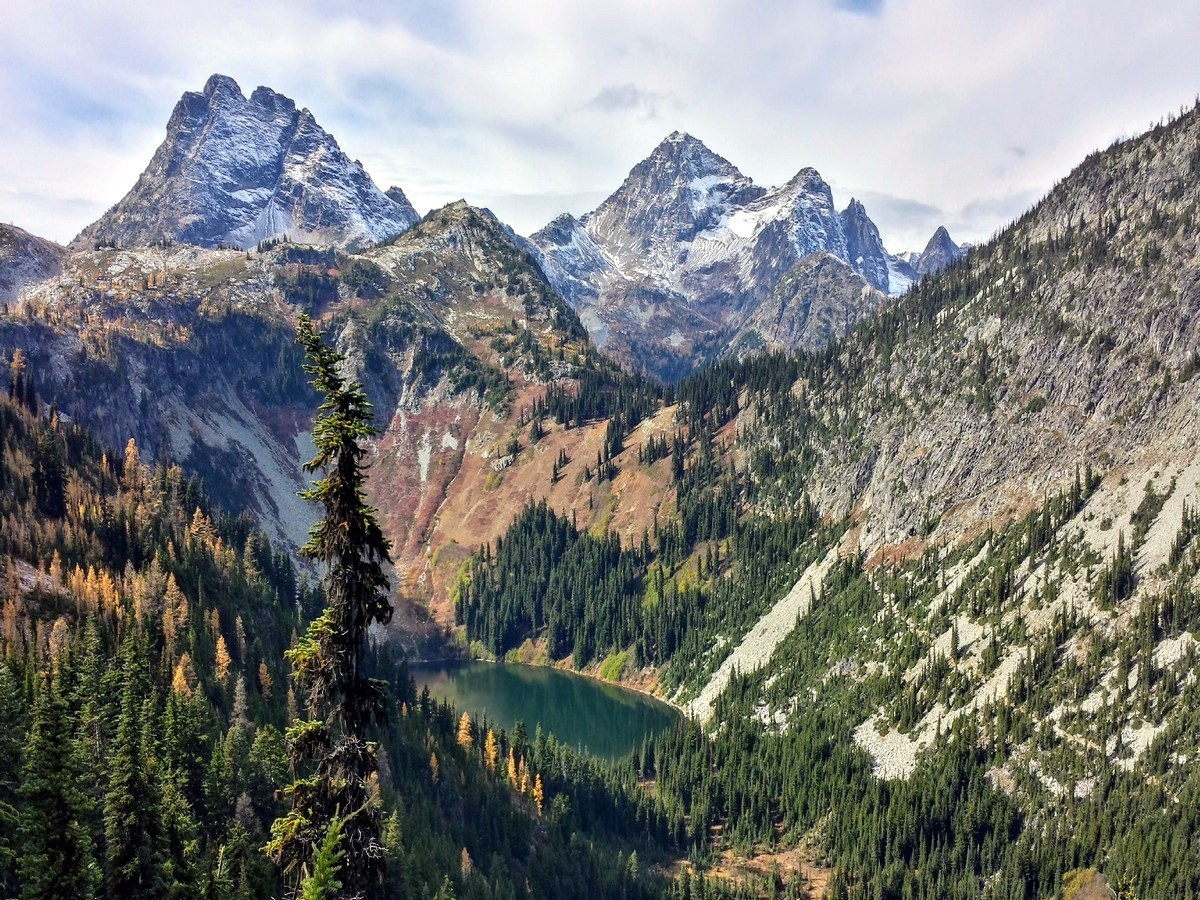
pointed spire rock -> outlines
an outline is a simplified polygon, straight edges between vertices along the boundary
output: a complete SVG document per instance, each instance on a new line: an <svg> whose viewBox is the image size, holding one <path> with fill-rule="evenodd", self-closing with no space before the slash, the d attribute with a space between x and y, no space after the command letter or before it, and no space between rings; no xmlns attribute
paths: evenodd
<svg viewBox="0 0 1200 900"><path fill-rule="evenodd" d="M324 244L361 245L391 238L410 227L419 217L399 189L384 195L359 163L350 159L308 111L269 87L259 86L247 99L235 79L214 73L199 93L187 92L179 100L169 120L166 137L131 191L101 218L86 229L70 244L74 251L102 244L137 246L164 239L204 246L251 247L262 240L287 234L294 239Z"/></svg>
<svg viewBox="0 0 1200 900"><path fill-rule="evenodd" d="M884 247L877 227L869 217L862 203L854 198L840 215L847 246L847 259L852 269L863 277L875 288L886 293L889 289L889 276L888 255Z"/></svg>
<svg viewBox="0 0 1200 900"><path fill-rule="evenodd" d="M764 192L732 164L691 135L675 130L656 146L650 155L634 166L621 186L586 218L585 225L594 240L626 258L640 257L639 266L649 271L659 271L672 265L674 243L688 240L716 223L726 212L761 196Z"/></svg>
<svg viewBox="0 0 1200 900"><path fill-rule="evenodd" d="M219 94L242 99L242 92L240 86L233 78L215 72L207 81L203 89L203 95L211 99Z"/></svg>
<svg viewBox="0 0 1200 900"><path fill-rule="evenodd" d="M914 268L922 277L933 274L946 268L965 255L967 249L966 245L961 246L954 243L945 227L939 226L916 261Z"/></svg>

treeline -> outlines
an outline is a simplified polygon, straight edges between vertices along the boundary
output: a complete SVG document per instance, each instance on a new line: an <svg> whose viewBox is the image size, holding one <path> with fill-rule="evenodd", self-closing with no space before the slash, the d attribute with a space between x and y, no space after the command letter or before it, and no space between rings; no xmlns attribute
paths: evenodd
<svg viewBox="0 0 1200 900"><path fill-rule="evenodd" d="M592 422L608 420L615 434L622 438L658 409L664 397L664 390L642 376L623 372L610 362L602 359L592 349L585 355L576 385L555 384L549 388L544 399L535 406L534 418L550 417L569 428L578 427ZM614 455L622 448L614 446Z"/></svg>

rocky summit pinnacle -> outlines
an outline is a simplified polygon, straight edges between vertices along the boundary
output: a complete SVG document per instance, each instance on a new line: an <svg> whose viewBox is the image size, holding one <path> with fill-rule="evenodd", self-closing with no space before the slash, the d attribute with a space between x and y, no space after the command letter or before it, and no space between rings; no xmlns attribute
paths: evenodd
<svg viewBox="0 0 1200 900"><path fill-rule="evenodd" d="M285 235L297 240L346 245L382 241L407 229L419 218L401 190L394 188L384 195L357 161L352 161L306 109L298 109L290 98L260 85L247 99L234 79L218 73L209 78L201 92L187 92L179 99L168 123L166 137L130 193L73 241L72 249L86 249L98 244L141 245L164 239L204 246L228 245L247 248L264 239Z"/></svg>
<svg viewBox="0 0 1200 900"><path fill-rule="evenodd" d="M661 142L648 157L636 165L620 187L587 217L586 226L595 239L614 249L630 263L651 272L659 272L673 265L678 241L689 240L718 221L729 208L742 205L765 193L727 160L715 153L693 136L676 131Z"/></svg>
<svg viewBox="0 0 1200 900"><path fill-rule="evenodd" d="M852 199L849 206L840 213L847 246L847 257L852 269L878 290L888 292L890 287L889 259L876 226L868 216L862 203L856 199Z"/></svg>
<svg viewBox="0 0 1200 900"><path fill-rule="evenodd" d="M945 227L939 226L916 261L914 267L921 276L933 274L947 267L964 255L968 249L966 245L961 246L954 243Z"/></svg>
<svg viewBox="0 0 1200 900"><path fill-rule="evenodd" d="M787 183L771 189L761 187L691 134L675 131L632 169L623 184L593 212L580 218L560 217L532 236L548 278L575 307L598 345L625 363L668 379L686 374L712 354L767 345L818 346L877 306L892 289L890 263L877 229L857 200L843 213L837 212L830 187L814 168L801 168ZM809 327L806 317L816 310L837 328ZM775 318L764 334L758 308L769 302ZM791 271L806 262L782 293L776 289ZM775 327L782 317L791 317L788 328ZM831 264L817 265L817 255L829 256Z"/></svg>

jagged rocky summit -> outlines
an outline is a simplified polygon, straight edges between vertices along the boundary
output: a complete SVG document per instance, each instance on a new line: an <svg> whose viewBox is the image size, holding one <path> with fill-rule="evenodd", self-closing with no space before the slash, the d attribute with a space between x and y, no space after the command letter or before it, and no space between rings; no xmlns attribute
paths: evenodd
<svg viewBox="0 0 1200 900"><path fill-rule="evenodd" d="M350 159L307 109L298 109L291 99L260 85L247 99L233 78L213 74L201 93L185 92L172 113L164 140L131 191L96 222L82 231L70 246L74 251L100 245L137 246L167 240L206 246L251 247L262 240L285 235L295 240L344 246L379 242L403 232L419 219L399 187L381 192L359 162Z"/></svg>
<svg viewBox="0 0 1200 900"><path fill-rule="evenodd" d="M959 245L954 243L944 226L938 228L927 244L923 252L917 258L914 266L918 274L922 276L933 274L949 266L965 255L969 248L968 244Z"/></svg>
<svg viewBox="0 0 1200 900"><path fill-rule="evenodd" d="M773 345L813 347L822 345L918 277L905 275L903 262L888 254L862 203L854 199L839 213L829 186L815 169L805 168L780 187L762 188L694 136L674 131L631 171L619 189L582 219L562 215L532 236L549 279L578 310L596 342L621 361L664 378L679 377L719 353ZM803 262L785 291L778 286ZM815 315L821 327L807 326L807 317ZM793 289L818 284L819 293ZM813 255L829 257L820 266Z"/></svg>

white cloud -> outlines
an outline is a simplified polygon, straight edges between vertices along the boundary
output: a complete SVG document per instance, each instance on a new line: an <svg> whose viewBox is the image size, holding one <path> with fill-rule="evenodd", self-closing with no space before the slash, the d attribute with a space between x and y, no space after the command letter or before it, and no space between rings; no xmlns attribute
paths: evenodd
<svg viewBox="0 0 1200 900"><path fill-rule="evenodd" d="M833 184L839 204L861 197L893 249L923 246L937 216L959 241L985 238L1094 149L1190 103L1200 82L1200 61L1190 44L1200 29L1200 6L1189 0L1165 0L1153 15L1135 16L1115 0L970 4L932 0L904 4L839 0L824 3L614 0L565 4L455 0L373 4L308 0L247 5L220 0L192 8L137 0L114 7L43 1L9 9L0 43L0 103L6 111L5 153L0 158L0 218L65 241L127 191L157 145L175 99L217 70L235 77L246 91L266 83L303 104L382 185L400 184L422 211L465 195L529 233L566 207L581 213L618 186L629 169L672 129L689 130L761 183L777 183L812 164Z"/></svg>

